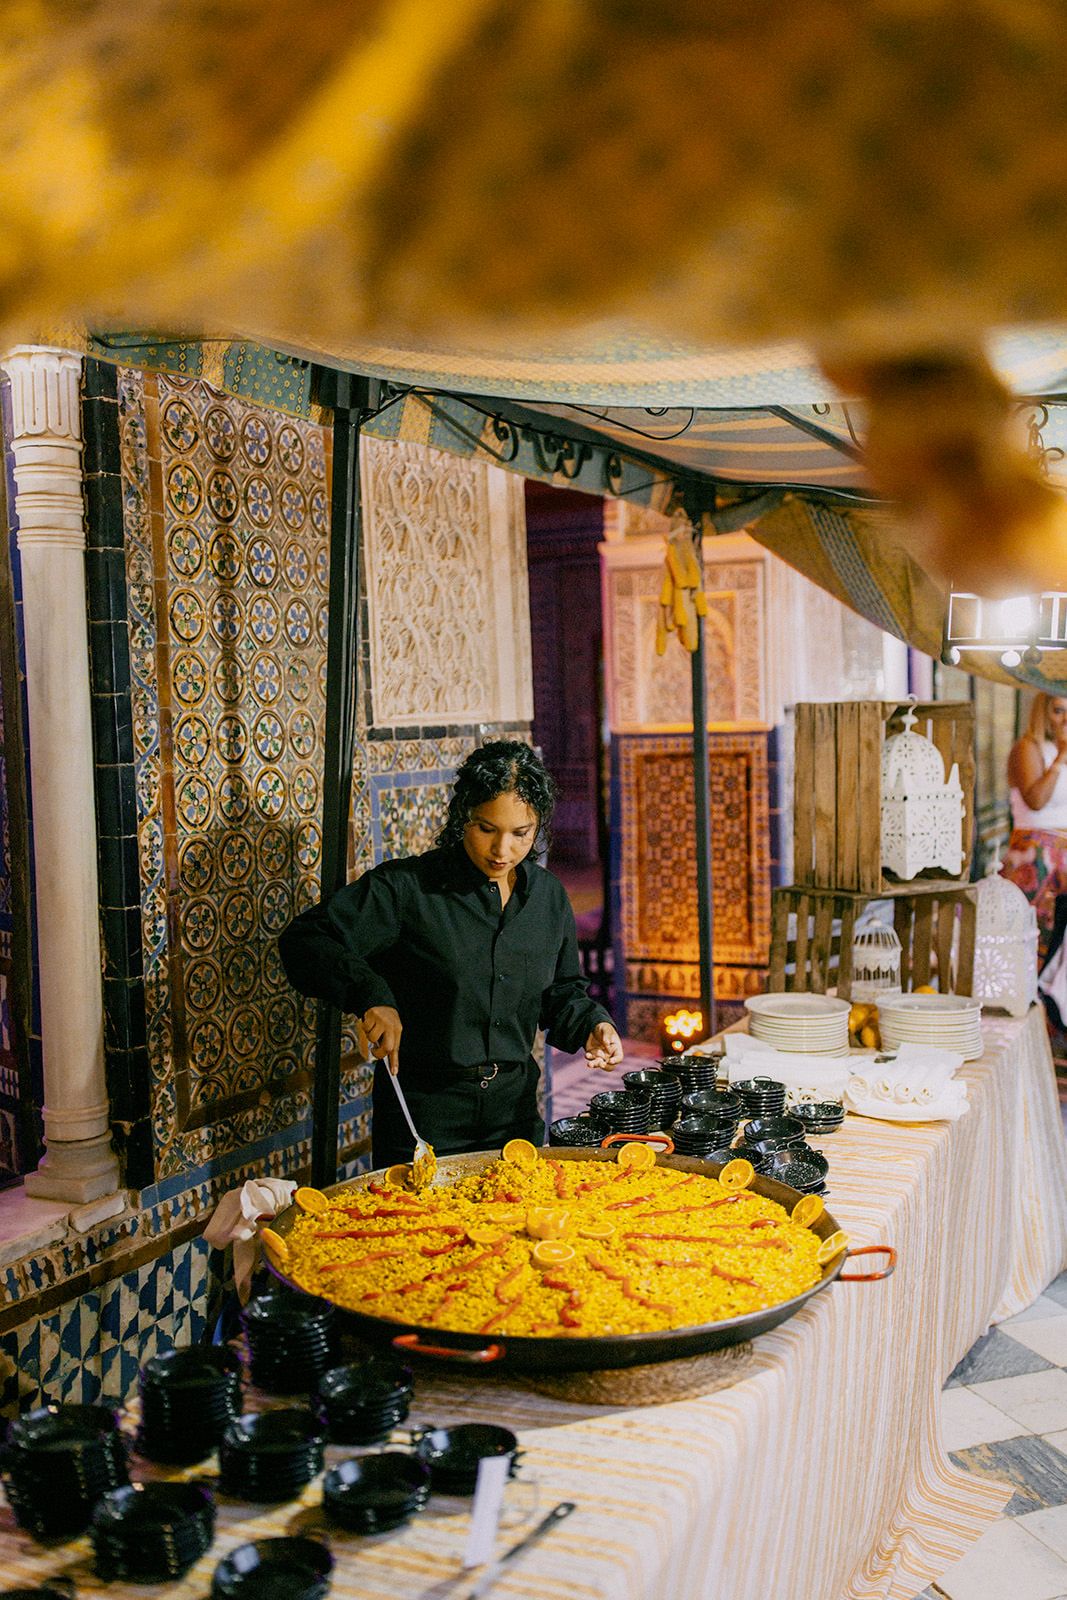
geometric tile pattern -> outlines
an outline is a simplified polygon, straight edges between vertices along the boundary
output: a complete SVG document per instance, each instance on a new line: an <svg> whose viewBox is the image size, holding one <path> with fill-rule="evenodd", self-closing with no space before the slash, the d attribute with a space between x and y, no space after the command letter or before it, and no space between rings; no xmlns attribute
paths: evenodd
<svg viewBox="0 0 1067 1600"><path fill-rule="evenodd" d="M173 1174L302 1117L307 1092L285 1087L310 1062L312 1006L292 995L277 957L276 937L295 912L317 899L321 848L321 737L324 715L329 513L328 435L323 428L227 397L197 379L148 378L124 369L119 384L145 984L157 1175Z"/></svg>

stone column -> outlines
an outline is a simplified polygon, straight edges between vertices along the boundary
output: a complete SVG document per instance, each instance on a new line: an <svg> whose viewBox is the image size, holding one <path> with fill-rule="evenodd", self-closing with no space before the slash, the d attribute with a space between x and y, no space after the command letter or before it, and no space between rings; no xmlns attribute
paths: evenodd
<svg viewBox="0 0 1067 1600"><path fill-rule="evenodd" d="M109 1133L103 1045L103 1000L86 596L79 357L59 349L28 347L13 350L0 361L11 381L13 451L25 642L41 1024L43 1046L45 1154L37 1171L25 1178L26 1193L54 1200L86 1203L119 1188L119 1172Z"/></svg>

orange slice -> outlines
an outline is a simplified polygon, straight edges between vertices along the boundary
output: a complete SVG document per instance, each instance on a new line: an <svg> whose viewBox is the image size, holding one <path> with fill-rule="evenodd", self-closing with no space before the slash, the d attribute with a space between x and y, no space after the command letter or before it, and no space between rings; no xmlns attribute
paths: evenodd
<svg viewBox="0 0 1067 1600"><path fill-rule="evenodd" d="M491 1224L474 1224L466 1229L466 1239L473 1244L486 1246L498 1243L503 1236L499 1227Z"/></svg>
<svg viewBox="0 0 1067 1600"><path fill-rule="evenodd" d="M719 1174L719 1183L728 1190L736 1192L746 1189L751 1185L755 1175L754 1167L749 1161L740 1158L729 1161L722 1169Z"/></svg>
<svg viewBox="0 0 1067 1600"><path fill-rule="evenodd" d="M810 1194L804 1196L798 1201L791 1214L791 1220L798 1225L808 1227L812 1226L822 1215L825 1209L821 1196Z"/></svg>
<svg viewBox="0 0 1067 1600"><path fill-rule="evenodd" d="M580 1237L592 1240L605 1240L613 1236L616 1230L614 1224L605 1219L593 1219L580 1225L578 1231Z"/></svg>
<svg viewBox="0 0 1067 1600"><path fill-rule="evenodd" d="M620 1169L636 1172L642 1172L656 1166L656 1154L650 1145L638 1143L627 1143L618 1150L617 1164Z"/></svg>
<svg viewBox="0 0 1067 1600"><path fill-rule="evenodd" d="M289 1251L286 1241L270 1227L263 1227L260 1231L260 1238L267 1251L278 1259L280 1264L288 1263Z"/></svg>
<svg viewBox="0 0 1067 1600"><path fill-rule="evenodd" d="M521 1207L513 1204L488 1204L482 1208L487 1219L499 1227L508 1228L516 1228L522 1226L525 1220L525 1213Z"/></svg>
<svg viewBox="0 0 1067 1600"><path fill-rule="evenodd" d="M319 1215L330 1209L330 1202L327 1196L313 1187L301 1186L296 1189L293 1198L296 1204L305 1212L312 1215Z"/></svg>
<svg viewBox="0 0 1067 1600"><path fill-rule="evenodd" d="M826 1265L838 1255L846 1250L850 1241L847 1233L842 1230L838 1230L820 1243L817 1258L819 1265Z"/></svg>
<svg viewBox="0 0 1067 1600"><path fill-rule="evenodd" d="M572 1246L552 1240L542 1240L534 1248L532 1252L532 1259L538 1266L546 1268L561 1266L573 1260L576 1253Z"/></svg>
<svg viewBox="0 0 1067 1600"><path fill-rule="evenodd" d="M401 1189L407 1189L411 1187L412 1169L409 1163L398 1163L388 1168L385 1175L385 1181L387 1185Z"/></svg>
<svg viewBox="0 0 1067 1600"><path fill-rule="evenodd" d="M503 1147L502 1156L504 1160L518 1167L525 1172L531 1172L537 1163L538 1155L536 1147L528 1140L517 1138L508 1141Z"/></svg>

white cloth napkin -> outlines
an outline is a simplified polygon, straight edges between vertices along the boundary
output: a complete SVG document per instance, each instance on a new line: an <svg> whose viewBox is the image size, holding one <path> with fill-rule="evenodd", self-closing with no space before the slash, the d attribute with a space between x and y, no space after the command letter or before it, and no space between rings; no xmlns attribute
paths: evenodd
<svg viewBox="0 0 1067 1600"><path fill-rule="evenodd" d="M240 1189L231 1191L222 1198L204 1229L204 1238L214 1248L223 1248L233 1243L234 1275L239 1299L244 1305L249 1297L252 1276L259 1248L256 1225L259 1220L274 1217L290 1204L297 1185L292 1180L269 1179L249 1179Z"/></svg>
<svg viewBox="0 0 1067 1600"><path fill-rule="evenodd" d="M892 1060L871 1060L849 1078L844 1102L853 1110L867 1116L897 1118L905 1117L909 1111L922 1120L954 1120L965 1113L968 1108L966 1083L953 1077L963 1062L963 1056L944 1050L910 1043L901 1045Z"/></svg>
<svg viewBox="0 0 1067 1600"><path fill-rule="evenodd" d="M841 1100L849 1078L848 1059L778 1051L764 1041L742 1034L726 1034L726 1065L731 1083L753 1076L767 1076L786 1086L788 1103Z"/></svg>

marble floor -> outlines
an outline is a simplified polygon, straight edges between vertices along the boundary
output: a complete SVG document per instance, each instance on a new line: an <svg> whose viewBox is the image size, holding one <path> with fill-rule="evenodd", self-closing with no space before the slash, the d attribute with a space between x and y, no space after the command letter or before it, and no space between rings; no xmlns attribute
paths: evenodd
<svg viewBox="0 0 1067 1600"><path fill-rule="evenodd" d="M1015 1492L1005 1511L967 1555L921 1594L920 1600L1067 1600L1067 1275L1064 1271L1026 1311L990 1331L978 1341L948 1379L942 1398L945 1443L954 1460L967 1471L1012 1484ZM551 1116L575 1115L604 1083L602 1075L589 1073L581 1056L567 1057L556 1054L552 1058ZM656 1054L655 1047L627 1041L623 1070L644 1065Z"/></svg>

